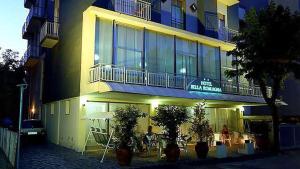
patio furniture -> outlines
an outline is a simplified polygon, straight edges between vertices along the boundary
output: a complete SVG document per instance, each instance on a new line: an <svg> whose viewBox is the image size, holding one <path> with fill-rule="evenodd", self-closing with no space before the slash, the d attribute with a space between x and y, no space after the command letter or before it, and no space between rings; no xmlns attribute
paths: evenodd
<svg viewBox="0 0 300 169"><path fill-rule="evenodd" d="M145 135L145 137L147 140L146 146L147 150L147 154L149 157L151 153L151 149L156 146L157 141L156 136L155 134L151 135Z"/></svg>
<svg viewBox="0 0 300 169"><path fill-rule="evenodd" d="M86 147L88 140L90 140L90 136L92 135L93 136L96 143L98 145L102 147L105 147L104 150L101 160L101 164L102 163L106 154L109 148L110 149L114 149L115 147L115 145L112 140L112 136L114 131L112 131L108 138L108 134L105 129L95 128L96 127L91 127L87 138L85 144L84 148ZM82 154L84 153L84 150L83 149Z"/></svg>
<svg viewBox="0 0 300 169"><path fill-rule="evenodd" d="M255 149L257 147L256 144L256 142L255 135L250 133L246 133L242 135L243 139L242 138L242 143L245 143L245 140L250 140L251 143L253 143Z"/></svg>
<svg viewBox="0 0 300 169"><path fill-rule="evenodd" d="M86 139L85 144L82 151L82 156L85 151L86 146L89 140L91 140L91 136L93 136L94 140L95 140L96 144L104 148L103 154L101 159L101 163L103 163L104 158L108 150L108 149L112 149L116 147L115 146L113 139L114 130L112 130L109 134L109 123L110 119L112 119L114 113L112 112L104 112L100 113L93 113L89 114L84 117L84 120L89 120L92 122L92 126L91 126ZM101 124L104 120L105 124L107 121L106 129L100 128ZM98 123L98 127L95 123L96 120Z"/></svg>
<svg viewBox="0 0 300 169"><path fill-rule="evenodd" d="M165 135L163 134L157 134L157 139L158 145L157 143L158 149L157 153L158 159L160 159L164 156L161 155L163 155L162 151L165 147L166 148L167 141L165 140L167 139Z"/></svg>
<svg viewBox="0 0 300 169"><path fill-rule="evenodd" d="M177 142L179 149L180 147L180 150L185 152L186 155L188 152L188 150L187 145L189 141L189 140L192 138L187 135L181 135L177 138Z"/></svg>
<svg viewBox="0 0 300 169"><path fill-rule="evenodd" d="M233 144L239 144L240 134L239 132L234 131L233 134L233 139L232 137L233 141L232 139Z"/></svg>
<svg viewBox="0 0 300 169"><path fill-rule="evenodd" d="M185 152L186 156L188 152L188 146L187 146L189 141L191 140L191 137L187 135L180 135L177 139L177 144L180 150ZM164 156L163 155L162 151L165 147L166 149L167 141L166 135L162 134L158 134L157 136L158 148L158 159L160 159Z"/></svg>
<svg viewBox="0 0 300 169"><path fill-rule="evenodd" d="M219 133L214 133L214 141L213 146L216 146L216 143L219 141L223 141L219 138L221 138L221 134Z"/></svg>
<svg viewBox="0 0 300 169"><path fill-rule="evenodd" d="M228 142L230 147L231 147L231 136L229 135L226 139L226 137L223 138L223 142L225 145L227 141Z"/></svg>

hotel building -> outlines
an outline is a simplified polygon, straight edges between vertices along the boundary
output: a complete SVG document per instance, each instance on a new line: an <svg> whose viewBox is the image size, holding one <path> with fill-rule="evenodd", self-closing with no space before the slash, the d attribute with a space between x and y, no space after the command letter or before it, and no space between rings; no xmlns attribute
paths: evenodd
<svg viewBox="0 0 300 169"><path fill-rule="evenodd" d="M27 68L30 81L29 94L29 111L31 115L42 119L47 130L49 141L79 151L83 150L90 123L86 117L93 114L108 116L118 107L128 104L134 104L147 114L147 117L139 120L137 131L143 133L147 130L148 125L152 125L149 117L155 115L154 108L161 104L192 106L204 99L207 104L206 108L207 116L214 131L219 133L224 124L228 125L230 131L244 132L243 115L244 106L257 106L265 104L259 88L241 76L231 79L225 76L224 70L239 70L230 64L234 58L230 56L226 56L226 52L235 48L235 44L231 42L233 36L239 32L239 0L154 0L150 1L136 0L70 0L66 1L52 0L25 0L24 4L30 11L23 29L23 37L28 39L28 49L24 56L24 63ZM187 132L186 127L182 126L183 132ZM154 130L159 132L159 127Z"/></svg>

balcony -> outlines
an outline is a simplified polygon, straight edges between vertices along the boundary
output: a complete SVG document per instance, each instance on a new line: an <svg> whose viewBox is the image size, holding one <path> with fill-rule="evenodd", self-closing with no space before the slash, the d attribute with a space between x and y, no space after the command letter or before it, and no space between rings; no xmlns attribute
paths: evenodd
<svg viewBox="0 0 300 169"><path fill-rule="evenodd" d="M58 32L59 28L59 24L54 22L45 22L43 26L42 27L40 34L40 42L42 47L48 48L52 48L57 44L59 39Z"/></svg>
<svg viewBox="0 0 300 169"><path fill-rule="evenodd" d="M22 38L25 39L29 39L31 36L32 34L33 33L27 30L28 28L28 24L29 23L25 22L22 27Z"/></svg>
<svg viewBox="0 0 300 169"><path fill-rule="evenodd" d="M100 81L109 82L115 82L119 83L140 85L160 87L187 90L189 84L199 78L191 76L179 75L164 73L156 73L145 71L140 70L128 69L124 67L115 66L111 65L96 65L90 69L89 74L89 82L92 83ZM221 81L217 82L222 90L222 93L228 94L232 94L248 96L262 97L261 91L259 86L244 84L239 84ZM271 88L268 88L268 94L271 94Z"/></svg>
<svg viewBox="0 0 300 169"><path fill-rule="evenodd" d="M239 0L217 0L220 2L228 6L231 6L236 4L239 3Z"/></svg>
<svg viewBox="0 0 300 169"><path fill-rule="evenodd" d="M43 11L45 10L44 7L42 7L32 6L26 19L26 21L23 26L22 31L22 35L24 39L26 39L33 33L35 29L39 24L44 17L45 12Z"/></svg>
<svg viewBox="0 0 300 169"><path fill-rule="evenodd" d="M34 66L38 61L39 57L40 47L38 46L33 45L29 45L22 59L25 66L30 67Z"/></svg>
<svg viewBox="0 0 300 169"><path fill-rule="evenodd" d="M240 33L236 30L231 29L225 26L221 26L221 25L219 22L218 17L216 13L206 12L205 13L205 32L204 34L213 38L214 38L227 42L232 42L233 37L239 34Z"/></svg>
<svg viewBox="0 0 300 169"><path fill-rule="evenodd" d="M114 7L115 11L125 14L133 16L147 20L151 20L151 3L145 1L139 0L114 0Z"/></svg>
<svg viewBox="0 0 300 169"><path fill-rule="evenodd" d="M24 0L24 7L29 9L35 2L35 0Z"/></svg>

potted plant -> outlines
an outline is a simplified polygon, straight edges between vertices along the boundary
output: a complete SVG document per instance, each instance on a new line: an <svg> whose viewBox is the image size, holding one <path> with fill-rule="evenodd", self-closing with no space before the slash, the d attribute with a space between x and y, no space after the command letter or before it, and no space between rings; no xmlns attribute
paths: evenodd
<svg viewBox="0 0 300 169"><path fill-rule="evenodd" d="M157 114L151 119L154 121L155 125L160 126L164 128L166 132L166 139L167 143L166 147L164 151L169 162L173 162L177 161L180 155L180 150L177 144L177 138L179 133L178 128L182 123L187 122L188 118L189 118L188 115L186 107L181 106L161 105L156 108L156 112Z"/></svg>
<svg viewBox="0 0 300 169"><path fill-rule="evenodd" d="M132 105L126 105L128 106L118 108L115 112L114 119L115 124L114 129L115 129L116 147L116 155L119 165L123 166L127 166L130 165L132 157L132 152L133 146L132 148L133 142L134 132L134 128L137 124L137 119L140 117L144 117L144 114L136 107Z"/></svg>
<svg viewBox="0 0 300 169"><path fill-rule="evenodd" d="M195 133L197 137L197 143L195 147L195 150L197 154L198 158L206 158L209 150L208 141L212 140L213 136L213 132L210 126L209 125L209 121L205 119L205 101L194 106L194 116L192 119L191 131Z"/></svg>

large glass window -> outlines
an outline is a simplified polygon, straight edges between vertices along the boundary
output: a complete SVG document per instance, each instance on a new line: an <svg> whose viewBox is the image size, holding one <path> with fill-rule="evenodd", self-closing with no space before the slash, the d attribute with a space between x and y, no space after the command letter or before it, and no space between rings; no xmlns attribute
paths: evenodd
<svg viewBox="0 0 300 169"><path fill-rule="evenodd" d="M234 59L232 55L228 56L227 57L227 52L225 51L221 51L221 75L222 81L230 82L235 83L236 83L236 79L235 77L231 78L227 77L225 73L226 70L236 70L236 68L232 66L232 62Z"/></svg>
<svg viewBox="0 0 300 169"><path fill-rule="evenodd" d="M199 75L204 78L208 78L220 81L220 65L219 52L219 48L214 47L205 45L201 45L199 44L199 67Z"/></svg>
<svg viewBox="0 0 300 169"><path fill-rule="evenodd" d="M94 60L94 64L112 64L112 44L113 34L112 21L103 20L98 18L97 18L96 22L95 35L95 45Z"/></svg>
<svg viewBox="0 0 300 169"><path fill-rule="evenodd" d="M128 68L131 68L140 69L143 67L142 64L143 44L143 32L142 30L129 27L126 27L122 25L117 25L117 49L116 64L120 66L124 66Z"/></svg>
<svg viewBox="0 0 300 169"><path fill-rule="evenodd" d="M145 39L146 43L145 47L146 47L145 51L146 63L146 69L151 72L166 73L174 73L174 40L173 36L170 36L157 33L151 31L147 31Z"/></svg>
<svg viewBox="0 0 300 169"><path fill-rule="evenodd" d="M181 39L176 39L176 73L179 74L185 74L191 76L197 76L197 43L195 42L185 40Z"/></svg>
<svg viewBox="0 0 300 169"><path fill-rule="evenodd" d="M171 22L173 28L174 27L182 29L184 28L184 12L185 0L172 0L172 8L171 10L172 14L172 18Z"/></svg>

